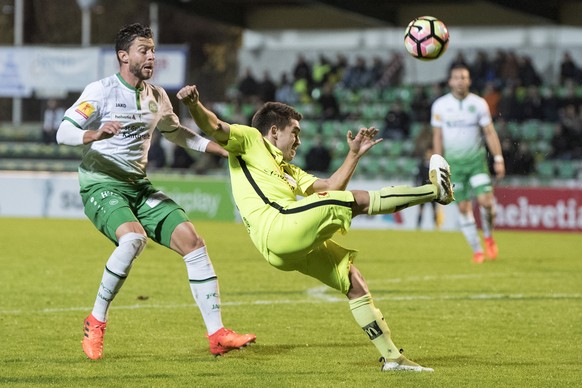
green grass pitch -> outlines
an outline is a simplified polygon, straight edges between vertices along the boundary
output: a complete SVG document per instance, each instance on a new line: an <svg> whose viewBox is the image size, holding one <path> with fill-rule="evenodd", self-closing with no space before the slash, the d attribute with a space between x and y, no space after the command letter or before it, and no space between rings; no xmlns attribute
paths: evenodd
<svg viewBox="0 0 582 388"><path fill-rule="evenodd" d="M344 296L301 274L281 272L269 266L252 245L242 225L208 222L195 224L204 237L220 281L224 325L241 332L254 332L259 336L255 345L214 360L210 354L201 318L190 294L184 263L178 255L150 241L112 306L105 344L105 358L96 362L86 359L81 349L82 321L91 309L105 263L114 246L85 220L14 219L0 218L0 384L13 387L36 386L80 387L175 387L179 386L230 387L568 387L582 385L582 240L579 234L497 232L500 259L473 266L469 249L460 233L428 231L353 230L335 240L360 252L356 263L368 282L373 296L388 321L395 342L409 358L435 369L435 373L381 373L377 351L354 321Z"/></svg>

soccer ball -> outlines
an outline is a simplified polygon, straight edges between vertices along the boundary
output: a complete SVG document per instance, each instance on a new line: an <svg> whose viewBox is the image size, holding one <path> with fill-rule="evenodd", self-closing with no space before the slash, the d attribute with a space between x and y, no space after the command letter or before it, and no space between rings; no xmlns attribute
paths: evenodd
<svg viewBox="0 0 582 388"><path fill-rule="evenodd" d="M446 51L449 40L449 35L448 30L445 24L437 18L430 16L421 16L411 21L406 28L404 39L405 48L415 58L425 61L433 60L438 58Z"/></svg>

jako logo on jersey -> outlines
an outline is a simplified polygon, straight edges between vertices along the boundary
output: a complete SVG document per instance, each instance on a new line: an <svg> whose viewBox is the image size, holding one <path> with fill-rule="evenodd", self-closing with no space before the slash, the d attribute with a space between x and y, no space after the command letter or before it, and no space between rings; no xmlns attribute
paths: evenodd
<svg viewBox="0 0 582 388"><path fill-rule="evenodd" d="M95 110L95 107L88 102L81 102L74 111L78 113L86 119L88 119L92 114Z"/></svg>
<svg viewBox="0 0 582 388"><path fill-rule="evenodd" d="M127 107L125 103L116 103L115 107L116 105L116 107L125 108Z"/></svg>

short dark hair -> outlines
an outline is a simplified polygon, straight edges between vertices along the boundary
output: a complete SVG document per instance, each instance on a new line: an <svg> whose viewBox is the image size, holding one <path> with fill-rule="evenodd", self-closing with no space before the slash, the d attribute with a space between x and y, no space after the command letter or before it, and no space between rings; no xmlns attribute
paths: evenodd
<svg viewBox="0 0 582 388"><path fill-rule="evenodd" d="M303 118L302 114L290 106L279 102L267 102L255 113L252 119L252 126L260 131L263 135L267 134L273 124L279 128L283 128L289 124L292 119L299 121Z"/></svg>
<svg viewBox="0 0 582 388"><path fill-rule="evenodd" d="M115 39L115 49L116 55L120 50L128 52L132 43L135 39L139 37L146 38L153 38L153 32L149 26L145 26L139 23L133 23L135 24L126 25L121 28L118 32Z"/></svg>
<svg viewBox="0 0 582 388"><path fill-rule="evenodd" d="M449 76L449 78L452 74L453 70L466 70L469 72L469 76L471 73L470 68L466 65L462 63L455 63L450 67Z"/></svg>

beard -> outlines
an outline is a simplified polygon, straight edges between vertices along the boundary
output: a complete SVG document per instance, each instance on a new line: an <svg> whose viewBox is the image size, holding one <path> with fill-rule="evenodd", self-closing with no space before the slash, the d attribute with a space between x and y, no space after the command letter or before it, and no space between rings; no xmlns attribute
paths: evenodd
<svg viewBox="0 0 582 388"><path fill-rule="evenodd" d="M146 80L150 79L153 75L153 68L151 69L142 68L142 66L138 64L134 64L130 66L130 72L136 77L141 80Z"/></svg>

